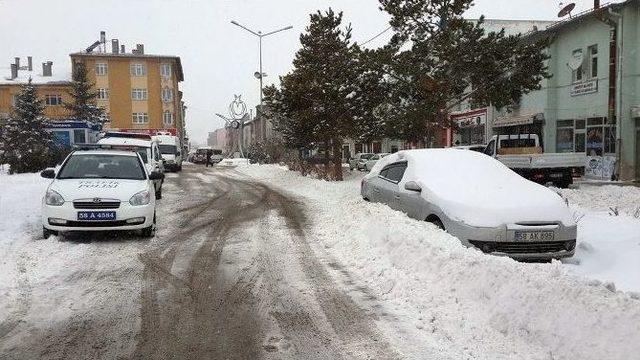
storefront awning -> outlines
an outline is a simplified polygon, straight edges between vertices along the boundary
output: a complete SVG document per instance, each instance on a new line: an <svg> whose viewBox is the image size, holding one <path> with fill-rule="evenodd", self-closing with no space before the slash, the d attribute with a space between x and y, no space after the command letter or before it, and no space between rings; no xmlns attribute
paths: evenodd
<svg viewBox="0 0 640 360"><path fill-rule="evenodd" d="M535 120L544 118L542 113L528 113L526 114L518 115L502 116L496 117L492 127L503 127L512 126L533 124Z"/></svg>

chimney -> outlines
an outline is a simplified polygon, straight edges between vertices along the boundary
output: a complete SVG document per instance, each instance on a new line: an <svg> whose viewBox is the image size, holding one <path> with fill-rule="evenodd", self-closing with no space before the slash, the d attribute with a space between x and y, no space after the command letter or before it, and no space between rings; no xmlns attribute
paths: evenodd
<svg viewBox="0 0 640 360"><path fill-rule="evenodd" d="M136 47L137 50L140 55L143 55L144 53L144 45L142 44L137 44Z"/></svg>
<svg viewBox="0 0 640 360"><path fill-rule="evenodd" d="M27 62L28 71L33 71L33 61L32 56L28 56L27 58L28 64Z"/></svg>
<svg viewBox="0 0 640 360"><path fill-rule="evenodd" d="M14 64L10 64L11 71L11 75L10 80L17 78L18 74L18 68L15 63Z"/></svg>
<svg viewBox="0 0 640 360"><path fill-rule="evenodd" d="M103 51L106 53L107 52L106 45L106 33L105 31L101 31L100 34L100 41L102 44Z"/></svg>
<svg viewBox="0 0 640 360"><path fill-rule="evenodd" d="M600 7L600 0L594 0L594 9L599 9Z"/></svg>
<svg viewBox="0 0 640 360"><path fill-rule="evenodd" d="M48 62L42 63L43 69L43 77L51 77L52 75L52 66L53 62L49 61Z"/></svg>
<svg viewBox="0 0 640 360"><path fill-rule="evenodd" d="M126 53L125 49L125 45L123 44L121 45L120 46L120 52L121 54L125 54Z"/></svg>
<svg viewBox="0 0 640 360"><path fill-rule="evenodd" d="M14 58L15 60L15 64L18 69L20 68L20 57L16 57Z"/></svg>
<svg viewBox="0 0 640 360"><path fill-rule="evenodd" d="M119 40L117 39L113 39L111 40L112 44L112 53L114 54L118 54L119 52Z"/></svg>

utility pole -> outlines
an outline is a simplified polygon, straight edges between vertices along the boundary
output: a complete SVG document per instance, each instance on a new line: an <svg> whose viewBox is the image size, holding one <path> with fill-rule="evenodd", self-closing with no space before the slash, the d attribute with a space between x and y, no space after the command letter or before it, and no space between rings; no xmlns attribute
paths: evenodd
<svg viewBox="0 0 640 360"><path fill-rule="evenodd" d="M292 26L288 26L281 29L269 32L264 34L260 31L254 31L244 26L233 20L231 23L245 30L259 38L259 72L257 72L253 75L259 80L260 90L260 105L263 106L263 79L266 75L263 71L263 67L262 42L263 38L276 33L292 29Z"/></svg>

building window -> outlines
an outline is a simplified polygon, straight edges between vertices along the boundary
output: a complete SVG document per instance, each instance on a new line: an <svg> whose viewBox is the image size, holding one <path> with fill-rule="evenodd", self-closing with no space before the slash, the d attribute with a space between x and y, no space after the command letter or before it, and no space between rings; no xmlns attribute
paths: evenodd
<svg viewBox="0 0 640 360"><path fill-rule="evenodd" d="M171 64L162 64L161 67L161 76L166 78L170 78L171 76Z"/></svg>
<svg viewBox="0 0 640 360"><path fill-rule="evenodd" d="M572 82L578 82L582 81L583 77L583 71L584 67L582 63L583 55L582 49L577 49L572 52L573 60L575 59L576 61L580 60L581 64L578 68L572 71Z"/></svg>
<svg viewBox="0 0 640 360"><path fill-rule="evenodd" d="M556 145L556 151L561 153L565 153L574 152L574 120L557 120Z"/></svg>
<svg viewBox="0 0 640 360"><path fill-rule="evenodd" d="M79 143L86 143L86 131L81 129L75 129L73 130L74 138L74 143L78 144Z"/></svg>
<svg viewBox="0 0 640 360"><path fill-rule="evenodd" d="M165 102L171 102L173 99L173 90L169 88L164 88L162 91L162 100Z"/></svg>
<svg viewBox="0 0 640 360"><path fill-rule="evenodd" d="M46 96L45 94L45 105L48 106L59 106L63 104L61 95L57 94L51 95L47 94Z"/></svg>
<svg viewBox="0 0 640 360"><path fill-rule="evenodd" d="M166 110L163 114L163 123L168 126L173 125L173 115L171 112L167 111Z"/></svg>
<svg viewBox="0 0 640 360"><path fill-rule="evenodd" d="M146 64L137 63L135 64L131 64L131 75L134 76L146 76L147 74Z"/></svg>
<svg viewBox="0 0 640 360"><path fill-rule="evenodd" d="M598 77L598 50L597 45L593 45L588 48L589 60L590 73L590 77L594 79Z"/></svg>
<svg viewBox="0 0 640 360"><path fill-rule="evenodd" d="M596 118L569 120L558 120L556 134L556 152L572 152L585 153L589 156L600 156L608 154L615 154L616 150L616 126L607 122L606 118L601 117Z"/></svg>
<svg viewBox="0 0 640 360"><path fill-rule="evenodd" d="M97 99L100 100L108 100L109 98L109 90L104 88L100 88L97 92Z"/></svg>
<svg viewBox="0 0 640 360"><path fill-rule="evenodd" d="M147 89L132 89L132 100L137 101L144 101L148 99L148 94Z"/></svg>
<svg viewBox="0 0 640 360"><path fill-rule="evenodd" d="M132 116L133 124L147 124L149 121L148 113L133 113Z"/></svg>
<svg viewBox="0 0 640 360"><path fill-rule="evenodd" d="M96 63L95 67L96 75L99 76L106 76L108 72L108 65L105 63Z"/></svg>

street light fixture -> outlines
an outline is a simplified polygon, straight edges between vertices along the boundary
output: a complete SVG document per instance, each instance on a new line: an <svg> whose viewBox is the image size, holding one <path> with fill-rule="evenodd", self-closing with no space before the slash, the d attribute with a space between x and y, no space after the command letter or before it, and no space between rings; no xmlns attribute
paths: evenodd
<svg viewBox="0 0 640 360"><path fill-rule="evenodd" d="M273 31L264 34L260 31L254 31L240 24L234 20L232 20L231 23L245 30L259 38L259 51L260 55L259 66L260 67L259 71L254 74L255 77L260 80L260 105L264 104L263 103L263 78L267 76L263 71L262 64L262 39L267 36L272 35L276 33L292 29L294 26L289 26Z"/></svg>

